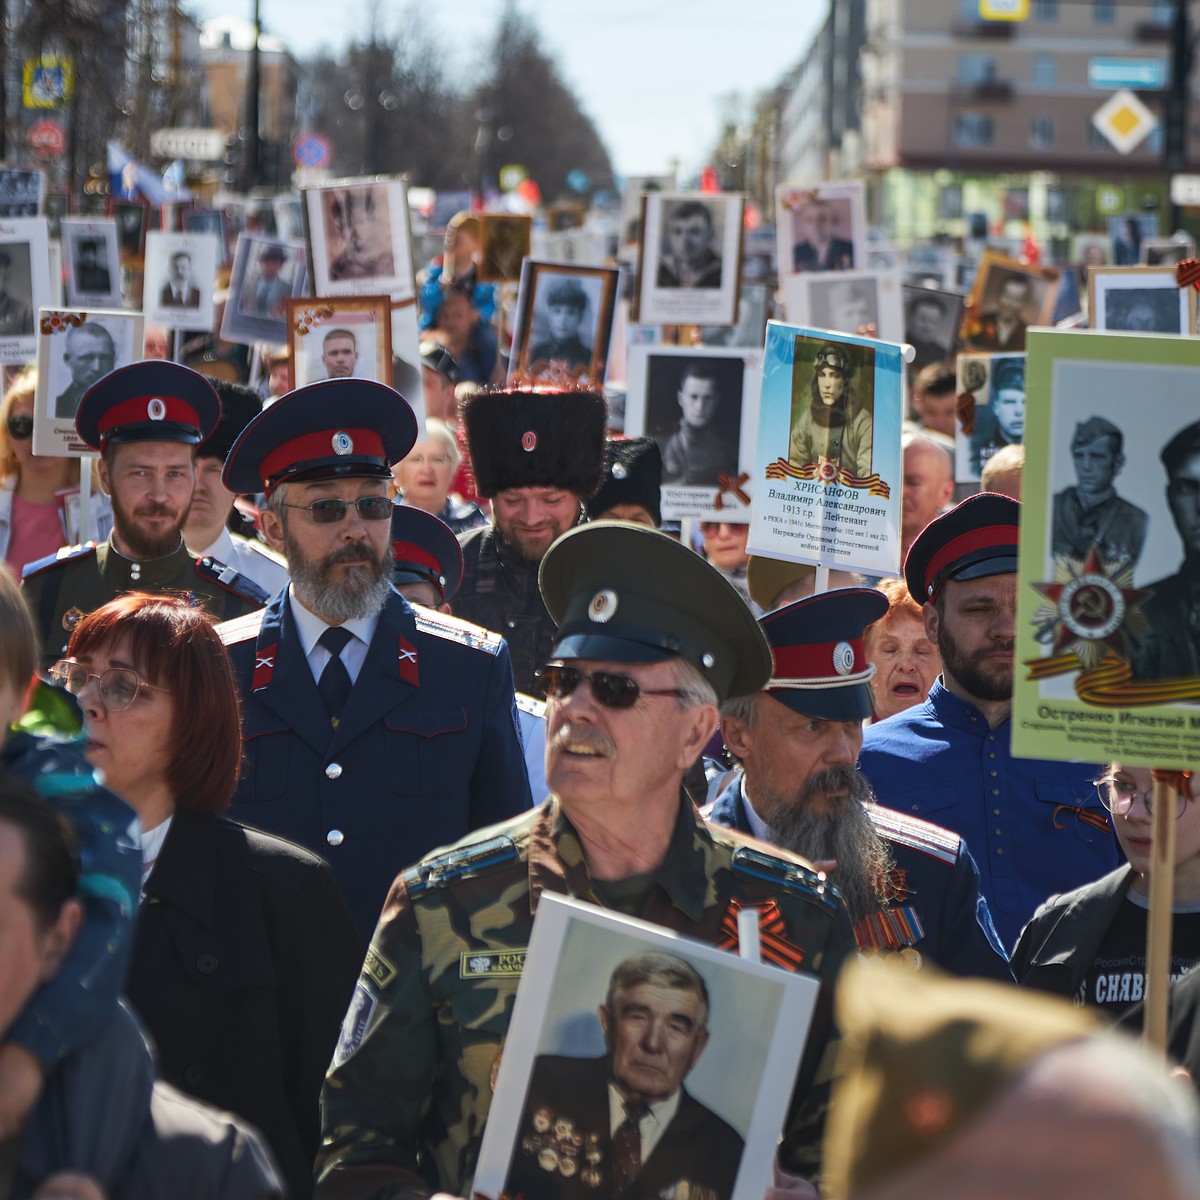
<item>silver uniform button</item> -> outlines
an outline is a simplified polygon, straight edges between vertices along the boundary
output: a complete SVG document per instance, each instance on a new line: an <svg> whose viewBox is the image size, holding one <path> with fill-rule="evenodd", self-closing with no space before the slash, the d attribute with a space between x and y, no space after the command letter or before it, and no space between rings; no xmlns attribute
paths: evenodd
<svg viewBox="0 0 1200 1200"><path fill-rule="evenodd" d="M344 840L344 834L339 829L332 829L327 833L326 838L328 844L333 847L340 846Z"/></svg>
<svg viewBox="0 0 1200 1200"><path fill-rule="evenodd" d="M325 772L327 779L334 780L339 779L342 773L342 766L338 763L334 762L327 765Z"/></svg>

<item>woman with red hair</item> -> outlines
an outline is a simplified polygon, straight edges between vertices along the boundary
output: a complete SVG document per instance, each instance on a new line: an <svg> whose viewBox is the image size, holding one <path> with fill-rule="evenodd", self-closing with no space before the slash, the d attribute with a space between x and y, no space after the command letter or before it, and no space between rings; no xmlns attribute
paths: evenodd
<svg viewBox="0 0 1200 1200"><path fill-rule="evenodd" d="M103 772L108 787L135 808L142 826L143 890L126 993L158 1046L162 1078L191 1094L252 1121L267 1139L295 1198L312 1194L311 1166L319 1141L319 1093L362 960L358 936L326 864L302 848L222 818L237 780L242 744L239 704L229 659L208 615L181 598L130 593L83 617L51 676L78 697L85 717L86 759Z"/></svg>

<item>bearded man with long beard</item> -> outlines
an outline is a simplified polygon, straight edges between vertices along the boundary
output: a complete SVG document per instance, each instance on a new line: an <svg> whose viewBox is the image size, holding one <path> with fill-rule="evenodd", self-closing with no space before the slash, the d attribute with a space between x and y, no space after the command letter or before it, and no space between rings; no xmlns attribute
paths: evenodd
<svg viewBox="0 0 1200 1200"><path fill-rule="evenodd" d="M222 413L219 398L207 378L173 362L141 361L106 374L85 391L76 413L76 430L83 443L100 453L98 472L101 485L111 500L114 521L107 541L78 546L25 566L22 587L37 624L46 670L64 655L71 631L83 616L125 592L184 592L220 620L235 618L262 606L269 596L260 586L211 554L190 554L181 532L193 495L197 447L216 427Z"/></svg>
<svg viewBox="0 0 1200 1200"><path fill-rule="evenodd" d="M512 671L505 639L430 609L414 608L392 587L390 464L406 456L417 437L414 414L399 393L374 381L336 378L296 390L256 416L238 436L225 463L222 482L234 494L265 492L264 534L285 548L292 579L263 612L220 627L232 656L243 699L246 761L229 815L297 842L327 858L365 942L371 934L394 876L426 852L530 807L529 785L515 719Z"/></svg>
<svg viewBox="0 0 1200 1200"><path fill-rule="evenodd" d="M984 893L1004 947L1010 952L1025 923L1049 896L1070 891L1115 870L1121 854L1093 783L1100 773L1098 765L1017 758L1011 751L1011 706L1014 666L1018 501L998 494L980 492L931 522L914 541L904 563L905 581L912 599L922 605L926 636L940 647L943 669L925 701L866 730L860 763L882 806L938 822L966 839L979 865Z"/></svg>
<svg viewBox="0 0 1200 1200"><path fill-rule="evenodd" d="M875 669L863 651L863 631L887 610L887 598L871 588L845 588L810 596L768 614L759 621L772 647L774 671L764 690L727 701L720 710L723 742L738 766L714 787L716 797L706 814L712 822L741 830L806 857L828 873L852 919L860 952L901 954L916 968L927 960L954 974L1013 980L980 891L978 871L961 838L928 822L879 808L855 761L862 743L862 723L875 707L871 681Z"/></svg>

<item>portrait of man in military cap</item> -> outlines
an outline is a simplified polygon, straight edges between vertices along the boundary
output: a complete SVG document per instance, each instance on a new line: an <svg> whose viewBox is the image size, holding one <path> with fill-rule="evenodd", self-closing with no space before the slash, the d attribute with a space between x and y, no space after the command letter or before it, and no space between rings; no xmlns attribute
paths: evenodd
<svg viewBox="0 0 1200 1200"><path fill-rule="evenodd" d="M860 478L870 474L872 458L874 351L845 343L817 341L805 338L797 340L793 385L792 417L788 460L797 467L831 463ZM811 359L803 352L807 343L811 348Z"/></svg>
<svg viewBox="0 0 1200 1200"><path fill-rule="evenodd" d="M571 372L591 365L593 340L597 306L590 300L588 285L591 281L569 276L551 276L535 299L534 323L545 331L532 345L529 352L530 364L556 364ZM599 291L598 284L590 290Z"/></svg>
<svg viewBox="0 0 1200 1200"><path fill-rule="evenodd" d="M1070 446L1077 483L1055 494L1053 499L1052 552L1057 557L1069 557L1082 562L1094 547L1104 564L1122 563L1135 567L1145 542L1148 518L1146 511L1117 495L1114 481L1125 465L1124 436L1120 428L1104 417L1092 416L1076 424Z"/></svg>
<svg viewBox="0 0 1200 1200"><path fill-rule="evenodd" d="M1025 356L1021 355L992 356L989 374L989 387L986 404L976 407L970 446L972 468L977 478L989 459L1003 446L1021 444L1024 436L1026 399L1025 378Z"/></svg>

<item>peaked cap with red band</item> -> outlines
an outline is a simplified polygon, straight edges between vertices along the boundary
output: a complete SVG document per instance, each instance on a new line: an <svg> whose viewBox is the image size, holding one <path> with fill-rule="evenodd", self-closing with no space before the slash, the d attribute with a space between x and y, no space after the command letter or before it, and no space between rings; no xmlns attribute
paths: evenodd
<svg viewBox="0 0 1200 1200"><path fill-rule="evenodd" d="M863 636L867 627L884 616L889 606L886 596L871 588L839 588L807 597L777 609L759 620L772 649L774 667L765 689L775 700L804 715L835 721L856 721L872 716L875 704L871 680L875 672L864 651Z"/></svg>
<svg viewBox="0 0 1200 1200"><path fill-rule="evenodd" d="M216 391L206 377L191 369L171 361L147 360L133 363L110 372L87 389L80 402L75 419L76 430L82 440L94 450L102 451L107 445L151 441L199 444L214 430L221 416L221 405Z"/></svg>
<svg viewBox="0 0 1200 1200"><path fill-rule="evenodd" d="M934 602L947 580L964 581L1017 571L1019 503L1002 494L983 492L969 497L925 527L912 544L904 563L904 576L911 597L919 604Z"/></svg>
<svg viewBox="0 0 1200 1200"><path fill-rule="evenodd" d="M341 478L391 478L390 465L406 456L417 439L416 419L406 400L397 391L381 383L363 379L329 379L308 385L285 395L252 419L235 441L226 459L221 478L227 488L237 494L270 493L281 483Z"/></svg>
<svg viewBox="0 0 1200 1200"><path fill-rule="evenodd" d="M450 600L457 591L463 572L463 558L461 548L453 531L437 516L408 505L396 505L392 514L391 533L394 557L393 582L397 584L429 582L439 589L443 600Z"/></svg>

